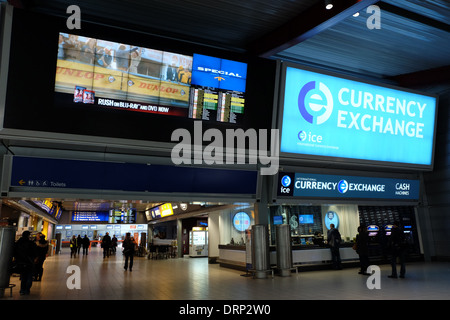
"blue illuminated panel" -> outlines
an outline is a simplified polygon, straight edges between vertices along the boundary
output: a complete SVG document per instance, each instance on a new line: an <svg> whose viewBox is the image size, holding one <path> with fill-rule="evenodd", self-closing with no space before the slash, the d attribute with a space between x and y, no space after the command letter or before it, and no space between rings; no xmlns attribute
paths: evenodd
<svg viewBox="0 0 450 320"><path fill-rule="evenodd" d="M405 164L416 166L432 166L437 98L433 96L420 94L356 81L292 67L286 67L283 109L281 128L281 137L280 152L287 154L331 157Z"/></svg>
<svg viewBox="0 0 450 320"><path fill-rule="evenodd" d="M246 63L212 57L198 54L194 54L193 58L193 62L191 84L206 87L211 87L219 89L230 90L234 91L245 92L246 87L247 65Z"/></svg>
<svg viewBox="0 0 450 320"><path fill-rule="evenodd" d="M378 199L419 200L420 192L420 181L409 179L397 179L359 176L335 175L304 173L283 173L278 180L278 196L287 197L310 198L325 198L336 199L340 198L351 199L357 198ZM287 175L290 177L289 184L285 183Z"/></svg>

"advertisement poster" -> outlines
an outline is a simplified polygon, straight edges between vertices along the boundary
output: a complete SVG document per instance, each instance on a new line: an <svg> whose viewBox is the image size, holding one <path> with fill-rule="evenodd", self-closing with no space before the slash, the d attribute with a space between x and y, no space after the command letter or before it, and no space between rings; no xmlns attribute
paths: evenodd
<svg viewBox="0 0 450 320"><path fill-rule="evenodd" d="M284 153L355 159L369 161L377 161L427 166L432 166L436 111L436 97L356 81L288 66L286 67L280 151Z"/></svg>

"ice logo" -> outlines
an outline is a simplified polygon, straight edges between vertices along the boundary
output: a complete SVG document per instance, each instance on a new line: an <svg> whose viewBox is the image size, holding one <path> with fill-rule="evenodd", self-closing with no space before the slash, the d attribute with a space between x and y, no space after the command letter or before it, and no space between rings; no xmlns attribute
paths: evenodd
<svg viewBox="0 0 450 320"><path fill-rule="evenodd" d="M347 192L349 187L348 182L345 180L341 180L340 182L339 180L338 187L338 191L343 194Z"/></svg>
<svg viewBox="0 0 450 320"><path fill-rule="evenodd" d="M286 176L283 176L281 180L281 184L285 187L288 187L291 183L291 178L289 176L285 175Z"/></svg>
<svg viewBox="0 0 450 320"><path fill-rule="evenodd" d="M320 82L317 90L316 87L316 81L310 81L304 85L300 91L298 98L298 102L299 110L302 116L306 121L310 123L319 125L325 122L331 115L333 108L333 101L331 93L327 86ZM309 101L306 104L305 101Z"/></svg>
<svg viewBox="0 0 450 320"><path fill-rule="evenodd" d="M307 137L307 133L305 131L301 131L298 133L298 137L300 141L305 141Z"/></svg>

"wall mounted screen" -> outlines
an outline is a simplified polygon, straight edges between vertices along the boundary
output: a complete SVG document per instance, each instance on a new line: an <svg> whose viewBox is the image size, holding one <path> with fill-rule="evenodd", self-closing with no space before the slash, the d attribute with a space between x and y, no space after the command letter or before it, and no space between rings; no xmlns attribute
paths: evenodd
<svg viewBox="0 0 450 320"><path fill-rule="evenodd" d="M202 46L190 41L180 41L146 33L142 31L84 22L81 30L68 30L66 24L67 17L58 17L14 8L12 26L6 96L0 97L4 102L4 110L0 110L3 121L2 133L27 136L32 135L34 139L61 139L61 134L66 134L65 139L123 145L118 139L132 140L139 144L170 148L173 143L172 134L175 130L182 128L194 135L194 123L201 121L203 130L214 128L225 134L227 129L262 129L271 127L277 65L276 61L248 56L244 54ZM214 83L194 82L194 72L203 72L206 77L213 79ZM34 64L30 66L30 48L39 48L32 53Z"/></svg>
<svg viewBox="0 0 450 320"><path fill-rule="evenodd" d="M73 97L73 103L121 110L177 116L206 120L235 123L241 122L244 111L247 67L246 63L197 54L186 55L104 40L65 33L59 33L58 56L55 83L55 92L64 93Z"/></svg>
<svg viewBox="0 0 450 320"><path fill-rule="evenodd" d="M345 159L351 162L365 163L370 162L381 162L385 165L431 168L433 159L437 97L408 91L402 89L363 82L285 64L283 70L284 84L281 103L282 113L280 117L281 133L280 150L282 154L299 158L328 157Z"/></svg>

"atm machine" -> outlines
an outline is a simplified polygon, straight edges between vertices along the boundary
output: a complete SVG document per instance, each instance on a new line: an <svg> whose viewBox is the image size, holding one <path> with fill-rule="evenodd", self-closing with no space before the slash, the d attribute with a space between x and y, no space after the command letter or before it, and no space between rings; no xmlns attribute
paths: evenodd
<svg viewBox="0 0 450 320"><path fill-rule="evenodd" d="M190 231L189 240L189 256L192 257L207 257L208 255L208 232L207 228L201 227L195 227Z"/></svg>
<svg viewBox="0 0 450 320"><path fill-rule="evenodd" d="M388 224L384 227L385 233L386 236L390 236L391 234L393 225L392 224Z"/></svg>
<svg viewBox="0 0 450 320"><path fill-rule="evenodd" d="M367 226L367 228L368 233L369 243L377 243L378 241L378 237L380 229L377 225L371 225Z"/></svg>

